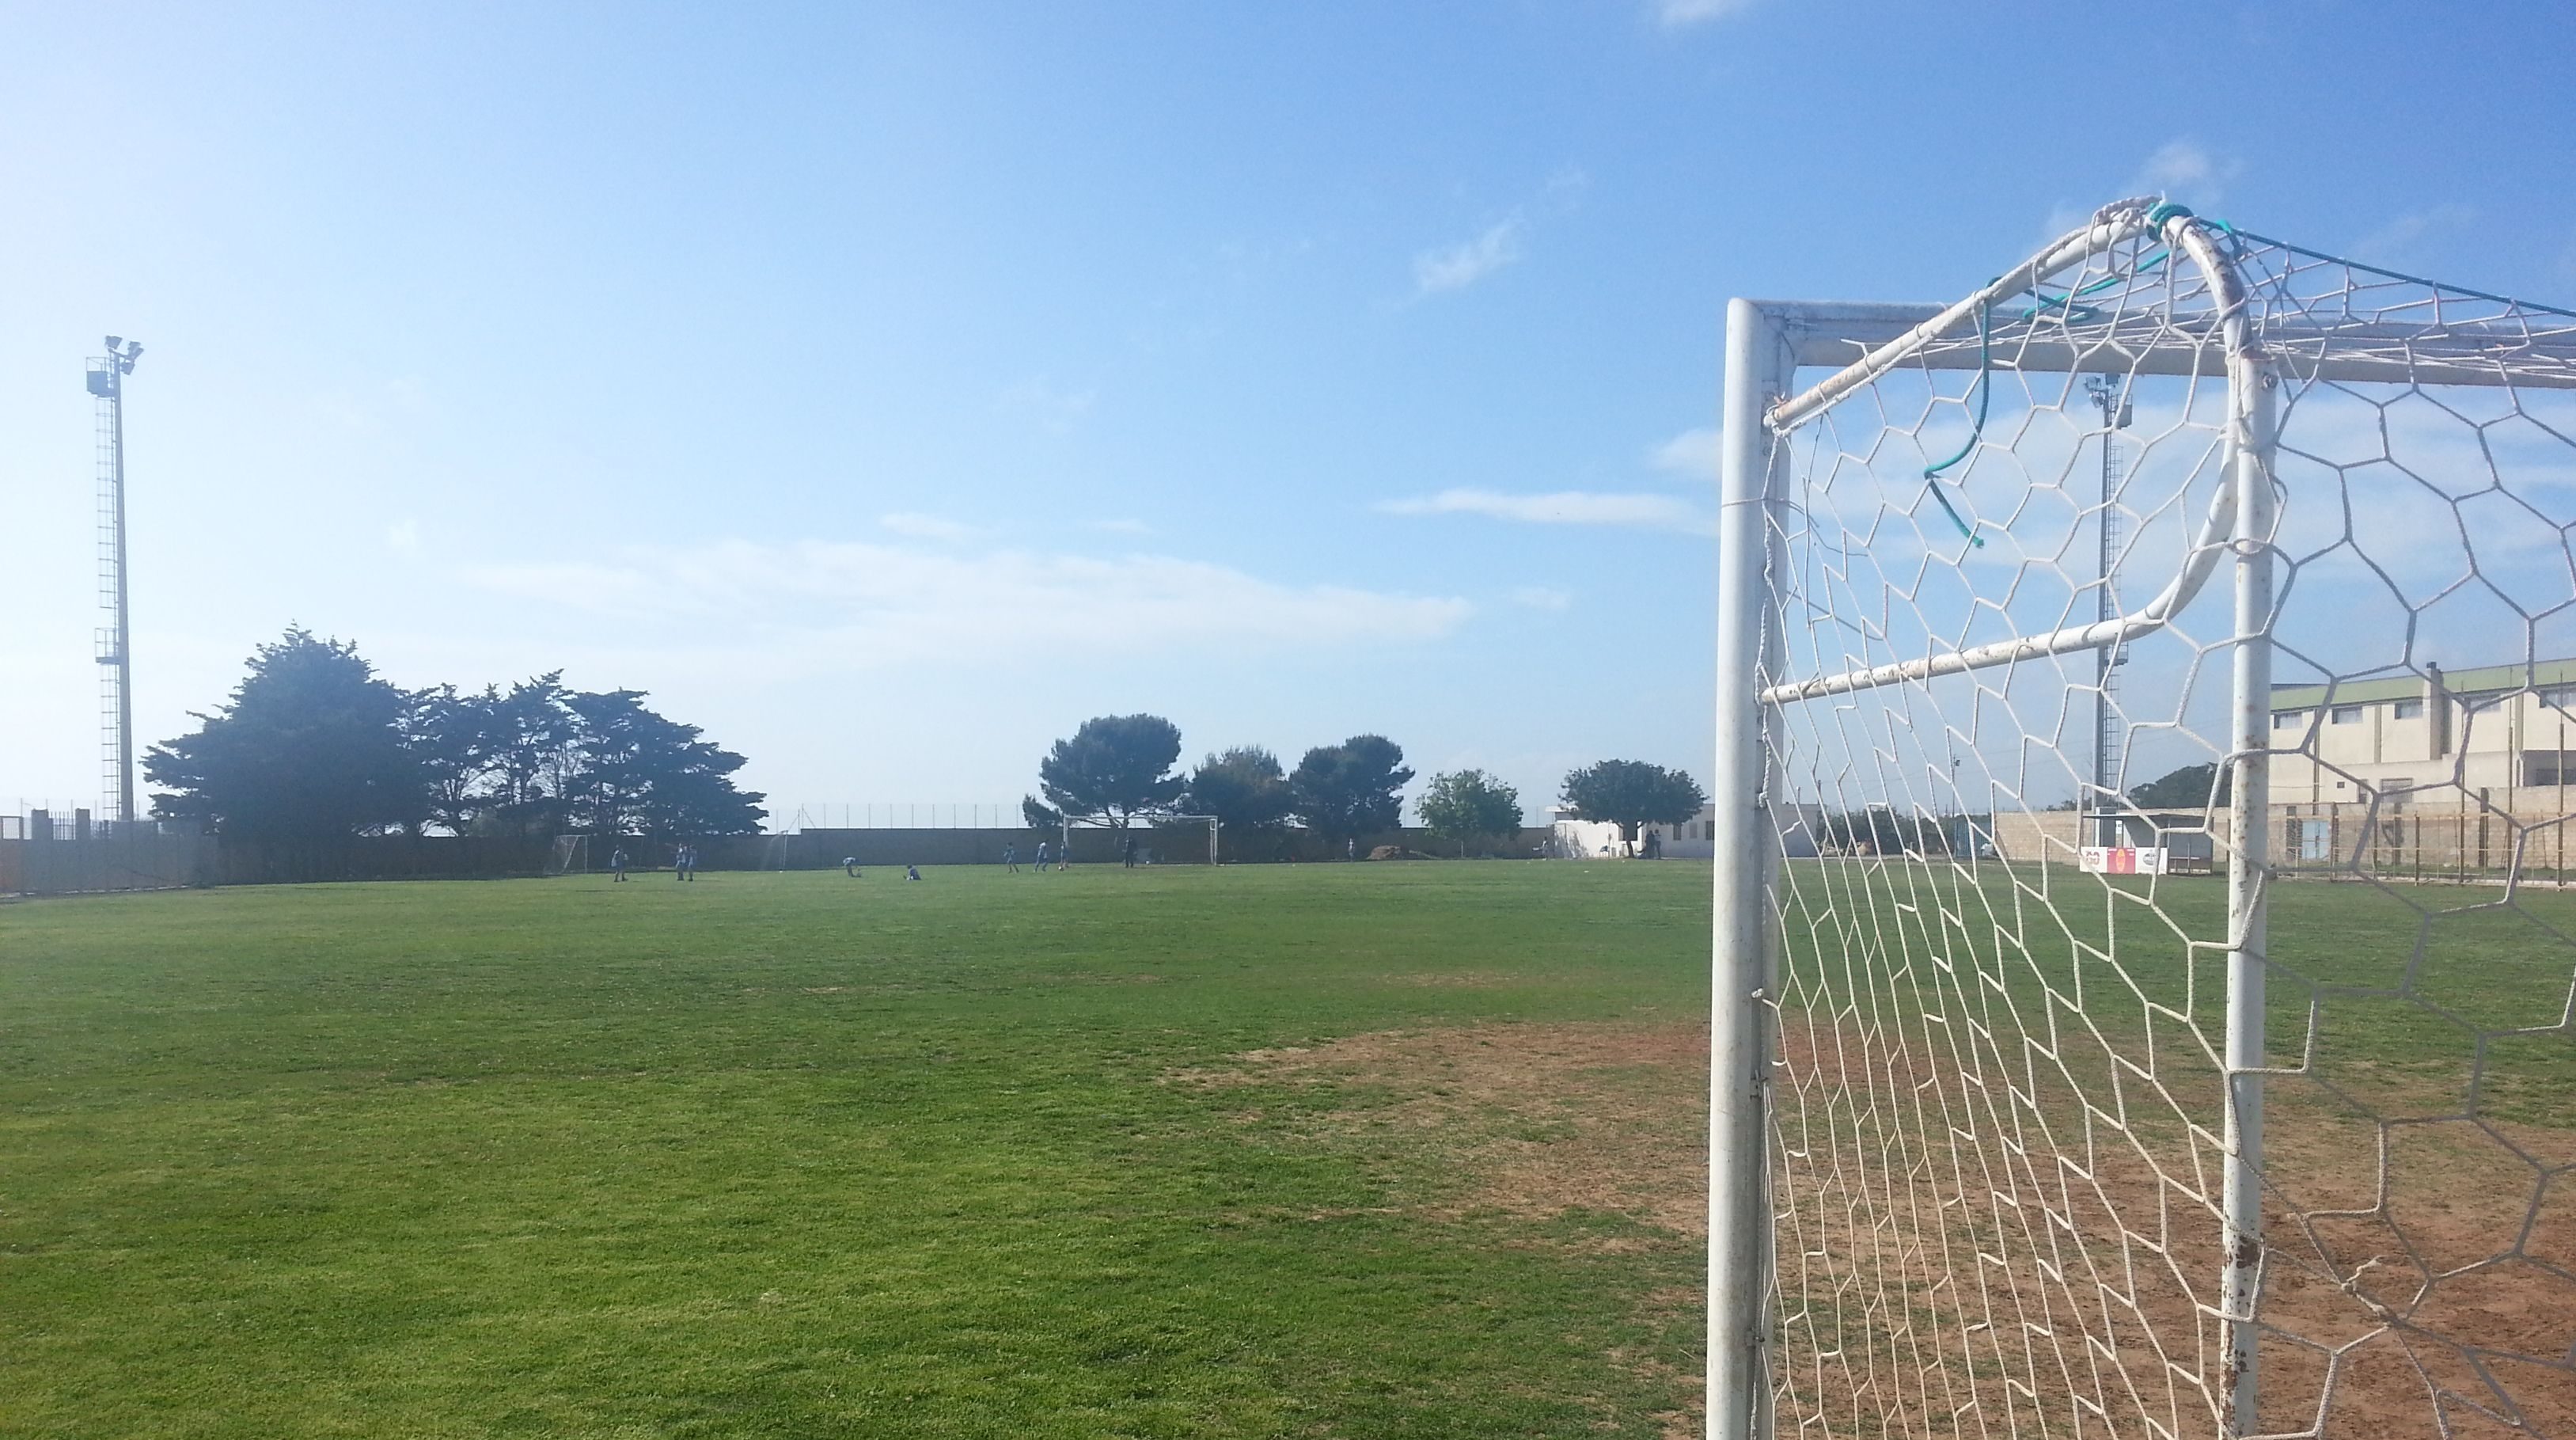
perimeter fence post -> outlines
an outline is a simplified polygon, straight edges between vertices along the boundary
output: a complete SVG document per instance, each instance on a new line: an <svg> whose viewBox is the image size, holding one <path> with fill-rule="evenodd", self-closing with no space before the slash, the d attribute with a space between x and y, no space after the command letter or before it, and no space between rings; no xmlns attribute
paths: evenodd
<svg viewBox="0 0 2576 1440"><path fill-rule="evenodd" d="M1770 1386L1767 1365L1771 1250L1766 1125L1773 984L1769 882L1776 840L1761 688L1765 669L1777 670L1777 634L1769 621L1772 551L1782 534L1777 508L1786 492L1785 448L1775 444L1766 412L1786 392L1793 370L1781 327L1758 303L1736 298L1728 310L1720 483L1713 822L1713 886L1707 1409L1710 1440L1766 1440L1770 1426Z"/></svg>

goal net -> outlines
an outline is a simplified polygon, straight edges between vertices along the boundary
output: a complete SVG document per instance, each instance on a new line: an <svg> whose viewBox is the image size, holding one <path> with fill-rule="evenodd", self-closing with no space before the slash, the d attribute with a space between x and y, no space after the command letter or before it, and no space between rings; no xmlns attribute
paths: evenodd
<svg viewBox="0 0 2576 1440"><path fill-rule="evenodd" d="M1123 864L1131 859L1139 865L1201 864L1214 866L1220 862L1220 820L1216 816L1175 814L1133 817L1126 826L1115 826L1106 821L1064 816L1059 822L1057 854L1073 862Z"/></svg>
<svg viewBox="0 0 2576 1440"><path fill-rule="evenodd" d="M553 841L546 872L550 876L589 872L589 858L589 844L591 837L585 834L557 835Z"/></svg>
<svg viewBox="0 0 2576 1440"><path fill-rule="evenodd" d="M1734 304L1730 311L1721 559L1709 1374L1714 1435L2080 1436L2576 1434L2576 895L2564 891L2576 742L2576 314L2343 262L2147 200L2122 202L1956 304Z"/></svg>

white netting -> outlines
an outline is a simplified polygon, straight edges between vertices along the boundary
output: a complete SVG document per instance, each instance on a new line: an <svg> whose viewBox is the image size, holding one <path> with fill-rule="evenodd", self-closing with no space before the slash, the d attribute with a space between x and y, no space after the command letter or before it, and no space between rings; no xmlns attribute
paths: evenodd
<svg viewBox="0 0 2576 1440"><path fill-rule="evenodd" d="M552 842L546 873L550 875L585 873L589 870L589 835L557 835Z"/></svg>
<svg viewBox="0 0 2576 1440"><path fill-rule="evenodd" d="M1776 412L1788 502L1772 511L1765 740L1779 837L1769 890L1780 943L1770 1127L1775 1270L1768 1358L1778 1432L1867 1435L2576 1435L2576 942L2576 895L2561 893L2576 726L2576 315L2374 271L2133 203L2093 248ZM2265 980L2260 1262L2249 1298L2227 1293L2228 952L2242 937ZM2268 946L2231 911L2231 805L2268 769L2269 804L2242 817L2269 857L2239 885L2268 908ZM2268 647L2272 671L2251 748L2236 743L2235 668L2248 645ZM2228 1312L2251 1301L2258 1422L2239 1425ZM2236 618L2238 571L2271 570L2274 607L2249 630ZM2242 507L2230 476L2258 476L2273 506ZM2241 330L2225 326L2228 274L2242 284Z"/></svg>

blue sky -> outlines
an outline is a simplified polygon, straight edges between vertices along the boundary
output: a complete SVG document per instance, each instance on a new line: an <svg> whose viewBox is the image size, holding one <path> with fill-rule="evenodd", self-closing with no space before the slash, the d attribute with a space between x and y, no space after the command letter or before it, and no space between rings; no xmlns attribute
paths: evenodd
<svg viewBox="0 0 2576 1440"><path fill-rule="evenodd" d="M1259 742L1286 758L1363 729L1391 735L1422 772L1482 765L1542 806L1568 767L1616 755L1707 771L1713 567L1708 525L1722 306L1729 295L1948 300L2106 199L2159 189L2267 234L2544 301L2576 299L2576 102L2562 82L2576 27L2564 6L2498 5L2436 37L2418 6L2341 4L2126 7L1787 4L1787 0L1535 0L1491 6L213 7L7 5L0 69L0 520L12 582L0 660L0 807L96 796L90 422L80 365L110 330L144 342L130 413L139 730L159 740L223 697L249 648L294 621L355 641L395 682L483 684L559 667L580 687L634 686L744 753L783 819L843 803L1015 801L1046 744L1089 714L1151 709L1179 723L1190 752Z"/></svg>

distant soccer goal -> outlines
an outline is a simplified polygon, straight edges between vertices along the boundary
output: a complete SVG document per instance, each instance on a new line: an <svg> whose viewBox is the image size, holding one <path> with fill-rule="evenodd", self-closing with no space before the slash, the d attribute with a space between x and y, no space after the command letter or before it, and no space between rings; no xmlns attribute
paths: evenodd
<svg viewBox="0 0 2576 1440"><path fill-rule="evenodd" d="M1722 460L1708 1383L1715 1436L2576 1435L2576 894L2564 893L2576 732L2576 313L2370 268L2144 200L2123 202L1949 305L1732 302Z"/></svg>
<svg viewBox="0 0 2576 1440"><path fill-rule="evenodd" d="M569 834L555 836L549 857L546 872L549 876L590 872L590 836L586 834Z"/></svg>
<svg viewBox="0 0 2576 1440"><path fill-rule="evenodd" d="M1126 844L1133 840L1138 864L1220 864L1220 818L1206 815L1171 814L1135 817L1126 827L1115 827L1104 821L1065 817L1060 820L1058 854L1079 863L1123 863L1128 857ZM1075 836L1078 831L1087 837L1077 854Z"/></svg>

